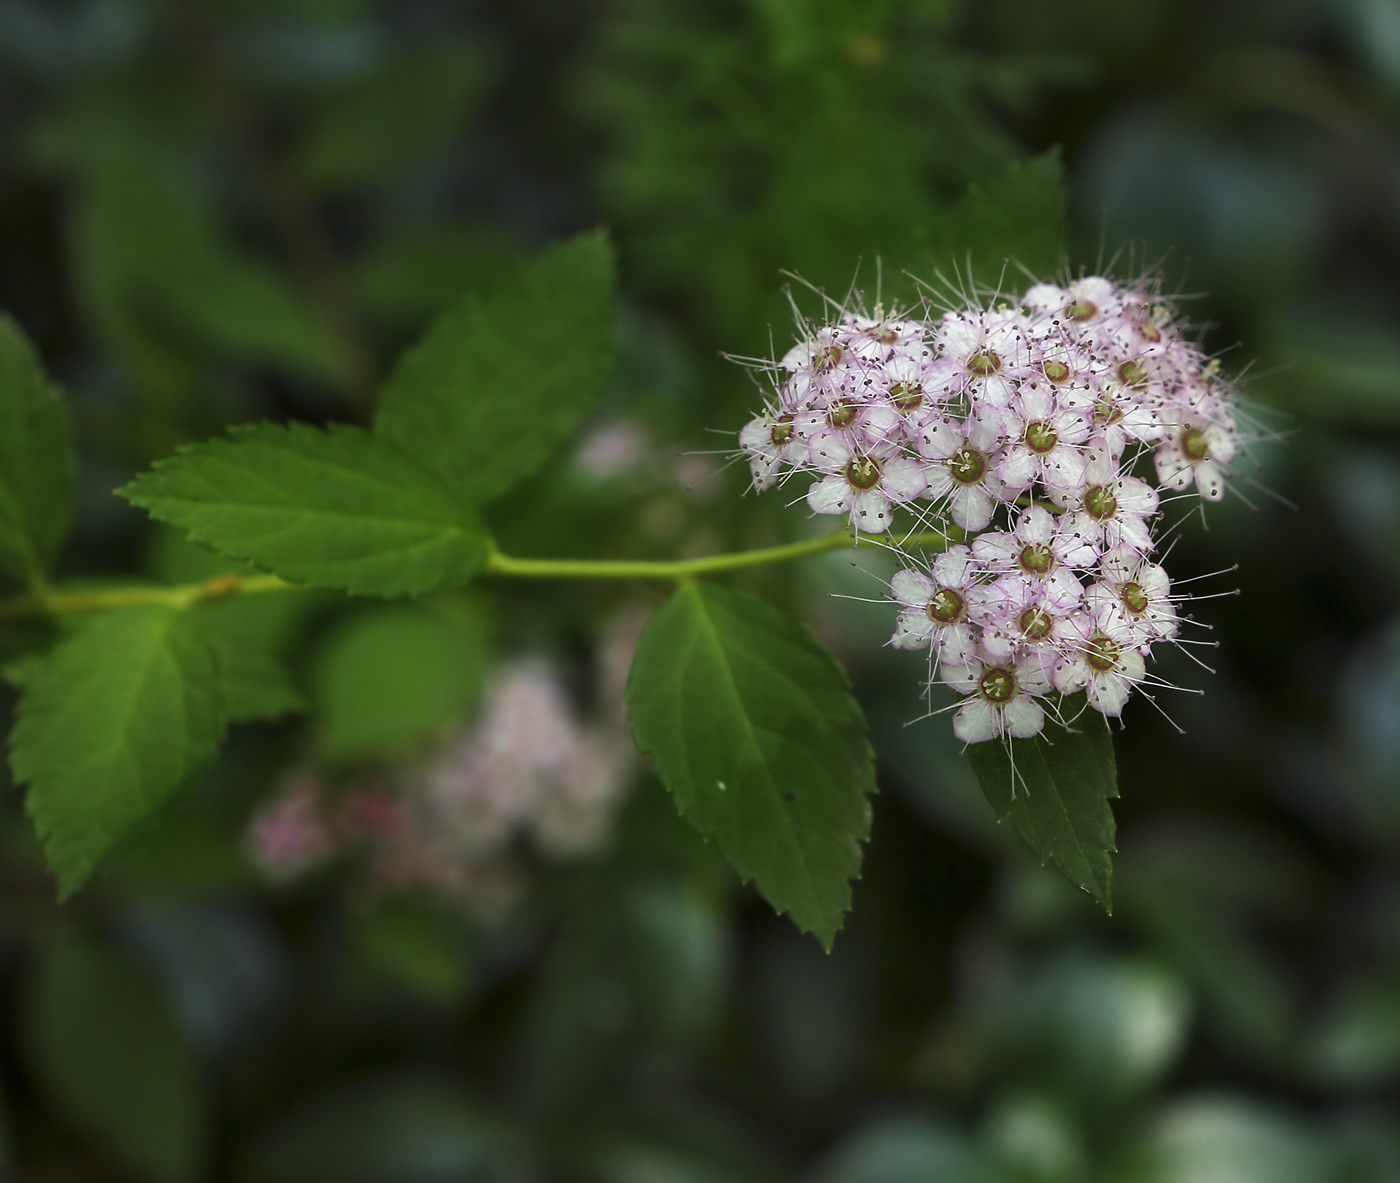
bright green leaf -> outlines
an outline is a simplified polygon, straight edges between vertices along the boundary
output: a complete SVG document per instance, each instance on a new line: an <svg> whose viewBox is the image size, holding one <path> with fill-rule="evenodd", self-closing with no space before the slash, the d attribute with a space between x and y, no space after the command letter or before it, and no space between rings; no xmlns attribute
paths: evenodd
<svg viewBox="0 0 1400 1183"><path fill-rule="evenodd" d="M434 736L463 715L478 692L484 674L485 654L480 624L473 616L415 605L385 608L355 615L327 638L312 676L323 752L333 759L400 753Z"/></svg>
<svg viewBox="0 0 1400 1183"><path fill-rule="evenodd" d="M21 330L10 318L0 314L0 567L21 577L35 578L41 575L66 535L75 497L76 476L70 417L62 393L48 380L35 353Z"/></svg>
<svg viewBox="0 0 1400 1183"><path fill-rule="evenodd" d="M31 980L28 1021L25 1026L36 1076L60 1113L102 1146L136 1177L156 1183L181 1183L198 1178L205 1131L204 1087L192 1048L154 984L126 960L65 928L60 928L39 943L36 976Z"/></svg>
<svg viewBox="0 0 1400 1183"><path fill-rule="evenodd" d="M326 432L302 423L284 427L265 424L233 430L229 436L184 449L120 490L121 495L163 521L182 527L192 538L232 558L248 560L293 582L361 595L388 596L415 595L468 581L487 559L488 540L477 513L422 467L389 443L358 429L335 424Z"/></svg>
<svg viewBox="0 0 1400 1183"><path fill-rule="evenodd" d="M16 780L28 784L27 810L44 843L48 861L65 896L78 888L110 845L170 795L216 751L225 727L216 654L184 613L161 605L110 613L87 622L30 675L18 708L18 719L11 737L10 761Z"/></svg>
<svg viewBox="0 0 1400 1183"><path fill-rule="evenodd" d="M684 814L704 835L711 836L744 880L753 879L769 902L829 948L851 900L849 880L857 875L871 817L867 796L875 787L873 758L862 715L838 661L803 626L748 594L702 584L687 584L657 613L641 639L628 681L627 698L631 726L639 748L654 755L658 772Z"/></svg>
<svg viewBox="0 0 1400 1183"><path fill-rule="evenodd" d="M1084 710L1070 731L1048 722L1045 731L1032 739L982 742L968 746L967 753L984 792L1000 819L1009 818L1019 833L1042 859L1051 861L1071 883L1090 893L1107 911L1111 911L1112 852L1116 850L1114 819L1108 801L1118 796L1112 739L1105 718L1096 711Z"/></svg>
<svg viewBox="0 0 1400 1183"><path fill-rule="evenodd" d="M597 231L554 246L524 265L512 280L484 293L470 292L437 319L421 342L404 355L382 392L375 429L427 463L474 502L482 503L504 492L533 471L571 433L592 406L611 367L614 343L613 256L605 235Z"/></svg>

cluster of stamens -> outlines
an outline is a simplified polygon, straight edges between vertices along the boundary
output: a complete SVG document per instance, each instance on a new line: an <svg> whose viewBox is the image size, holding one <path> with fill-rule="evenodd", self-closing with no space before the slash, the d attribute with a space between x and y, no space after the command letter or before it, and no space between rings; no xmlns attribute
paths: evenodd
<svg viewBox="0 0 1400 1183"><path fill-rule="evenodd" d="M1168 575L1153 561L1162 495L1195 488L1202 500L1219 501L1241 444L1237 394L1148 281L1127 285L1094 276L1062 285L1036 284L1016 300L995 296L926 317L842 309L832 324L808 325L805 337L778 362L760 364L773 389L767 408L739 434L756 490L812 474L804 499L815 513L846 515L855 532L888 534L901 507L910 517L911 537L930 529L960 539L923 568L902 569L890 583L900 610L893 646L928 650L942 681L966 695L953 721L956 734L967 743L999 736L1029 737L1043 728L1046 707L1082 690L1092 708L1114 717L1142 681L1153 643L1178 639L1179 625Z"/></svg>

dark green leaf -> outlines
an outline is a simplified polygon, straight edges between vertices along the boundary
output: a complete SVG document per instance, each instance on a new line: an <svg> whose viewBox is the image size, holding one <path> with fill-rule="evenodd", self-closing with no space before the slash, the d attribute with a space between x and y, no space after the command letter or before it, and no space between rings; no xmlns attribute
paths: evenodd
<svg viewBox="0 0 1400 1183"><path fill-rule="evenodd" d="M348 89L328 95L317 113L292 167L307 184L327 188L373 181L400 168L462 130L469 109L488 78L479 54L470 47L448 45L436 50L407 54L386 63L376 74Z"/></svg>
<svg viewBox="0 0 1400 1183"><path fill-rule="evenodd" d="M381 394L375 429L433 467L456 488L478 504L503 493L533 471L569 435L592 406L611 367L614 343L612 249L600 231L554 246L524 265L511 281L484 293L471 292L436 320L422 341L403 357Z"/></svg>
<svg viewBox="0 0 1400 1183"><path fill-rule="evenodd" d="M1070 732L1048 721L1043 733L1029 740L988 741L970 745L966 749L984 793L1000 818L1007 818L1042 860L1050 860L1071 883L1090 893L1106 910L1111 912L1112 852L1116 850L1114 819L1108 801L1118 796L1112 739L1105 718L1097 712L1085 709Z"/></svg>
<svg viewBox="0 0 1400 1183"><path fill-rule="evenodd" d="M1063 166L1057 148L1039 157L1011 163L1002 174L982 184L972 183L963 198L936 222L928 226L919 252L934 266L946 272L952 265L963 266L969 257L979 279L994 283L1006 259L1013 259L1037 276L1048 276L1064 265L1066 259L1067 197ZM1018 290L1025 278L1013 268L1007 282Z"/></svg>
<svg viewBox="0 0 1400 1183"><path fill-rule="evenodd" d="M66 535L75 497L76 473L70 417L62 393L48 380L39 361L22 331L9 317L0 315L0 567L25 579L41 576Z"/></svg>
<svg viewBox="0 0 1400 1183"><path fill-rule="evenodd" d="M332 759L400 753L441 733L445 726L461 719L480 687L486 658L480 622L466 610L452 613L415 605L385 608L354 616L328 638L312 676L323 752Z"/></svg>
<svg viewBox="0 0 1400 1183"><path fill-rule="evenodd" d="M399 1075L346 1084L278 1116L274 1124L255 1138L234 1178L241 1183L443 1183L476 1179L509 1180L536 1176L515 1174L509 1165L515 1154L500 1120L485 1112L457 1089L434 1079Z"/></svg>
<svg viewBox="0 0 1400 1183"><path fill-rule="evenodd" d="M468 581L487 559L488 540L476 511L456 497L445 485L388 442L351 427L335 425L325 432L304 424L281 427L265 424L233 430L229 436L181 450L120 490L121 495L159 519L184 528L192 538L232 558L249 560L295 583L371 596L415 595Z"/></svg>
<svg viewBox="0 0 1400 1183"><path fill-rule="evenodd" d="M871 817L867 796L875 787L873 760L862 715L838 661L803 626L747 593L688 583L658 612L641 639L626 688L629 716L639 749L654 754L658 771L683 813L702 833L712 837L744 880L753 879L768 901L829 947L851 902L849 880L857 875Z"/></svg>
<svg viewBox="0 0 1400 1183"><path fill-rule="evenodd" d="M16 779L29 785L27 809L44 843L48 860L65 897L82 884L107 848L172 793L216 751L225 727L216 654L185 613L159 605L110 613L86 623L30 675L19 705L9 756Z"/></svg>
<svg viewBox="0 0 1400 1183"><path fill-rule="evenodd" d="M32 980L27 1030L37 1079L62 1115L95 1140L135 1176L156 1183L178 1183L198 1177L204 1137L204 1089L191 1047L155 986L126 960L67 929L59 929L40 943L36 977Z"/></svg>

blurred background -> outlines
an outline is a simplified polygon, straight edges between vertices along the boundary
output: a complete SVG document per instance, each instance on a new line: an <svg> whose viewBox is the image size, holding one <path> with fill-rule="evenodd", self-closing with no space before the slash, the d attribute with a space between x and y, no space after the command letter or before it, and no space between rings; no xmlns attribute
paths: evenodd
<svg viewBox="0 0 1400 1183"><path fill-rule="evenodd" d="M268 0L0 0L0 295L74 399L85 464L81 516L63 575L187 580L219 571L220 561L154 529L110 490L173 447L246 419L364 419L380 378L435 313L542 244L601 223L620 250L622 364L601 410L564 455L490 514L508 551L676 556L778 541L812 528L800 509L752 496L726 453L760 393L722 353L768 355L791 340L785 269L839 293L883 270L886 295L967 251L990 283L1010 250L1032 269L1158 266L1271 428L1288 433L1172 551L1173 576L1203 576L1197 618L1214 626L1213 676L1174 653L1160 658L1173 725L1137 701L1120 736L1116 910L1109 919L996 823L943 719L916 724L921 658L884 649L894 612L878 605L880 565L843 556L752 576L752 587L799 608L847 663L877 739L882 785L854 909L830 956L767 909L682 822L631 748L619 712L626 658L656 594L630 587L489 587L406 607L319 598L228 605L232 627L278 631L296 674L283 719L239 726L215 768L123 846L94 883L60 909L15 790L6 786L0 884L0 1159L7 1178L46 1181L758 1183L1088 1183L1337 1183L1400 1179L1400 1L1388 0ZM32 642L3 633L1 659Z"/></svg>

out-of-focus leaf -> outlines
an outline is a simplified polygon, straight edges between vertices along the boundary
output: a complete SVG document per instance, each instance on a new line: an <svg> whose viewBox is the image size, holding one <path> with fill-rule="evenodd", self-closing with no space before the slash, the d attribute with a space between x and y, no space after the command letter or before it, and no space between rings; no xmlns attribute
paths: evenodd
<svg viewBox="0 0 1400 1183"><path fill-rule="evenodd" d="M810 1183L912 1183L916 1180L936 1180L940 1183L990 1183L999 1176L996 1168L960 1132L923 1118L887 1118L865 1127L844 1139L807 1177Z"/></svg>
<svg viewBox="0 0 1400 1183"><path fill-rule="evenodd" d="M486 657L480 621L465 607L404 606L359 613L346 621L324 641L311 677L323 752L333 759L400 753L438 735L450 724L461 719L478 694L484 674Z"/></svg>
<svg viewBox="0 0 1400 1183"><path fill-rule="evenodd" d="M1106 910L1111 911L1112 867L1115 828L1109 800L1118 796L1112 738L1103 715L1085 709L1071 732L1048 721L1044 732L1031 739L992 740L967 746L967 751L984 793L1001 819L1008 818L1040 858L1051 861L1071 883L1090 893Z"/></svg>
<svg viewBox="0 0 1400 1183"><path fill-rule="evenodd" d="M192 538L234 558L248 560L294 582L356 594L388 597L426 593L439 587L464 583L479 571L487 556L487 537L476 511L394 445L358 429L336 424L324 432L303 423L284 427L265 424L232 430L228 437L185 448L120 490L120 494L158 519L183 527Z"/></svg>
<svg viewBox="0 0 1400 1183"><path fill-rule="evenodd" d="M592 232L552 247L526 263L511 281L484 293L470 292L435 321L422 341L404 355L381 393L375 429L436 470L467 497L481 504L501 494L532 472L574 429L593 404L611 368L614 345L614 283L612 250L604 233Z"/></svg>
<svg viewBox="0 0 1400 1183"><path fill-rule="evenodd" d="M516 1171L517 1151L503 1125L453 1087L431 1079L391 1076L342 1087L291 1110L255 1139L235 1176L239 1183L451 1183L477 1178L501 1183L521 1177Z"/></svg>
<svg viewBox="0 0 1400 1183"><path fill-rule="evenodd" d="M323 376L335 368L330 338L305 299L282 273L239 248L222 234L208 205L165 150L119 105L92 104L49 131L42 153L82 178L74 215L74 257L81 294L97 330L142 386L168 406L193 390L193 360L202 350L281 365Z"/></svg>
<svg viewBox="0 0 1400 1183"><path fill-rule="evenodd" d="M628 716L639 748L654 755L659 773L684 815L704 834L713 837L742 879L753 879L766 900L829 947L850 905L850 880L860 872L860 844L869 833L874 767L863 718L837 660L800 624L748 594L702 584L683 585L651 621L640 642L627 685Z"/></svg>
<svg viewBox="0 0 1400 1183"><path fill-rule="evenodd" d="M29 992L26 1034L37 1079L60 1113L99 1144L136 1177L156 1183L184 1183L198 1178L204 1154L205 1122L204 1085L189 1042L176 1023L168 1003L143 973L113 952L61 925L40 942L38 961Z"/></svg>
<svg viewBox="0 0 1400 1183"><path fill-rule="evenodd" d="M216 751L225 729L217 656L186 613L162 605L112 612L86 623L31 674L22 696L10 745L11 766L18 781L29 785L26 808L43 840L47 858L65 897L79 887L111 844L168 797Z"/></svg>
<svg viewBox="0 0 1400 1183"><path fill-rule="evenodd" d="M61 391L48 380L33 349L18 326L9 317L0 315L0 567L22 578L40 578L66 535L76 493L76 468L69 411Z"/></svg>
<svg viewBox="0 0 1400 1183"><path fill-rule="evenodd" d="M1026 162L1014 161L1000 174L984 182L974 182L957 204L925 228L919 252L935 267L947 273L951 267L963 268L970 259L975 275L983 282L995 282L1008 258L1038 276L1049 276L1064 265L1067 255L1067 192L1063 166L1057 149ZM1018 289L1025 277L1013 267L1007 282Z"/></svg>
<svg viewBox="0 0 1400 1183"><path fill-rule="evenodd" d="M358 918L355 930L356 942L363 956L376 970L432 1002L445 1006L461 998L470 984L471 966L463 924L441 910L418 900L400 899L383 901Z"/></svg>
<svg viewBox="0 0 1400 1183"><path fill-rule="evenodd" d="M414 225L371 246L355 260L351 278L362 306L375 315L396 321L415 322L437 314L468 290L487 289L506 283L521 261L523 249L499 227L449 223L424 226Z"/></svg>
<svg viewBox="0 0 1400 1183"><path fill-rule="evenodd" d="M1323 1082L1333 1085L1374 1085L1400 1075L1400 984L1392 980L1366 980L1353 984L1344 992L1325 1019L1316 1029L1311 1059L1315 1073Z"/></svg>
<svg viewBox="0 0 1400 1183"><path fill-rule="evenodd" d="M469 46L447 45L402 55L386 62L377 72L347 90L326 95L291 165L304 183L315 187L336 188L380 179L431 150L462 128L468 111L482 91L488 76L480 55Z"/></svg>
<svg viewBox="0 0 1400 1183"><path fill-rule="evenodd" d="M1336 1183L1341 1177L1337 1156L1314 1131L1293 1114L1283 1113L1253 1102L1222 1095L1202 1095L1179 1100L1162 1113L1141 1147L1142 1169L1131 1177L1150 1183L1195 1183L1206 1178L1241 1183Z"/></svg>

